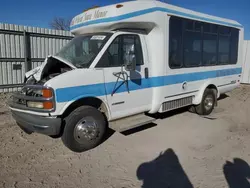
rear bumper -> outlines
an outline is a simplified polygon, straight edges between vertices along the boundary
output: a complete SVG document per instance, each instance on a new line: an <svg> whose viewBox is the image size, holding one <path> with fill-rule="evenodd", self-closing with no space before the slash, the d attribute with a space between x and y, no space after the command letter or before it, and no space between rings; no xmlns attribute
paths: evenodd
<svg viewBox="0 0 250 188"><path fill-rule="evenodd" d="M30 134L34 132L36 132L42 134L51 136L55 136L60 134L62 122L61 118L58 118L46 117L30 114L25 113L12 110L12 115L21 129L23 129L26 133Z"/></svg>

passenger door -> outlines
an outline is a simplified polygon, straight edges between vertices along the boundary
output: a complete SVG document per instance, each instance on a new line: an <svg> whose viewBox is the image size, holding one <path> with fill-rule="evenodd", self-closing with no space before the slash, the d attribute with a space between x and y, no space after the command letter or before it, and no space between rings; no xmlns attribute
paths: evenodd
<svg viewBox="0 0 250 188"><path fill-rule="evenodd" d="M144 39L142 36L135 34L123 34L116 36L98 63L96 68L103 68L104 72L105 86L107 97L108 104L111 111L112 119L116 119L142 112L150 110L151 102L152 90L148 87L149 83L149 78L148 59L146 55L146 48L141 47L146 45ZM136 62L136 71L125 71L124 64L129 58ZM143 41L143 46L141 41Z"/></svg>

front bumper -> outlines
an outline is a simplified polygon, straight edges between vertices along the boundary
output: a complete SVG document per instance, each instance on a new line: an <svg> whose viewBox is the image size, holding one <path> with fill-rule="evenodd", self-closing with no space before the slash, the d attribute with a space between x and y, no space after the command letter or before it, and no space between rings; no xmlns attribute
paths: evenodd
<svg viewBox="0 0 250 188"><path fill-rule="evenodd" d="M34 132L51 136L55 136L60 134L62 122L61 118L58 118L46 117L30 114L25 113L12 110L12 115L21 129L23 129L26 133L30 134Z"/></svg>

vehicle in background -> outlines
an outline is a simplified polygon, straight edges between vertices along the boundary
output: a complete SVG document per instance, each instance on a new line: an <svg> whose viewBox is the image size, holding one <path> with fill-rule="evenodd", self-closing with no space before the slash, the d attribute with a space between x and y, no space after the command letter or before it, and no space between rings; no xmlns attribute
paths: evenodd
<svg viewBox="0 0 250 188"><path fill-rule="evenodd" d="M19 126L28 133L37 132L54 137L61 136L64 144L73 151L80 152L93 148L101 143L108 127L118 131L123 131L155 121L152 117L146 114L162 113L186 106L191 106L191 110L201 115L207 115L211 113L220 95L236 88L240 83L242 68L242 48L244 31L242 26L236 21L220 18L196 12L156 1L132 1L88 10L72 19L71 30L76 37L56 54L47 58L41 66L27 73L24 86L21 92L13 95L13 99L10 103L12 114Z"/></svg>

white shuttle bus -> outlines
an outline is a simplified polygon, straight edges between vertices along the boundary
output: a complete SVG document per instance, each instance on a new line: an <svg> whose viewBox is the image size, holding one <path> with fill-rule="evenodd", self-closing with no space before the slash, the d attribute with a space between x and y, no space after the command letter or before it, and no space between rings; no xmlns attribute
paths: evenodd
<svg viewBox="0 0 250 188"><path fill-rule="evenodd" d="M76 16L71 22L71 31L75 35L74 39L70 42L56 54L48 57L41 66L27 73L22 91L14 95L10 103L12 114L18 125L29 134L35 132L55 137L61 136L63 142L71 151L80 152L93 148L101 143L108 128L118 131L123 131L146 124L154 120L149 114L161 113L186 106L190 106L192 110L200 115L207 115L211 113L221 94L231 91L240 84L242 69L242 48L244 31L242 25L235 21L221 18L200 13L156 1L132 1L103 7L90 9Z"/></svg>

